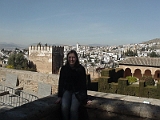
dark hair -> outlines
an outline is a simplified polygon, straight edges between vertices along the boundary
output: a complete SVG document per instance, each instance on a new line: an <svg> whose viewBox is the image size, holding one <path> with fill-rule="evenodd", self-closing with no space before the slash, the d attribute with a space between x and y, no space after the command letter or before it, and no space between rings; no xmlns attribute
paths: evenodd
<svg viewBox="0 0 160 120"><path fill-rule="evenodd" d="M75 56L77 60L76 59L75 66L78 66L79 64L79 60L77 52L74 50L70 50L67 54L67 60L65 65L69 65L69 63L68 58L69 54L73 53Z"/></svg>

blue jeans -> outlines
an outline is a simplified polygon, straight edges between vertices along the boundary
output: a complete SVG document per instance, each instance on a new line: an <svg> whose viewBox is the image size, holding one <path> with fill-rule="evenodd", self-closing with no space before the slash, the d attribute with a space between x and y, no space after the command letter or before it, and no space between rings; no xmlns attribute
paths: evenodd
<svg viewBox="0 0 160 120"><path fill-rule="evenodd" d="M78 120L78 111L80 104L80 103L73 92L67 91L65 91L62 98L62 103L61 107L62 113L62 119L65 120Z"/></svg>

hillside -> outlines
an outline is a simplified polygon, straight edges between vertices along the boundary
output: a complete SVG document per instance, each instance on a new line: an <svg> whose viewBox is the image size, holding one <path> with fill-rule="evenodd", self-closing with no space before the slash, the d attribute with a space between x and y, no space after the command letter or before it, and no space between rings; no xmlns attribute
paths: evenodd
<svg viewBox="0 0 160 120"><path fill-rule="evenodd" d="M29 45L23 45L12 43L0 42L0 49L4 49L2 48L6 49L10 49L9 50L13 49L18 48L22 49L27 48L32 45L36 45L38 43L34 43ZM160 44L160 38L156 38L154 39L142 42L140 43L142 44L146 44L155 43L159 42ZM103 46L105 45L95 44L90 44L87 46ZM54 44L57 45L62 46L62 44ZM155 47L160 48L160 46L158 45ZM50 45L52 44L47 44ZM106 46L108 46L107 44Z"/></svg>
<svg viewBox="0 0 160 120"><path fill-rule="evenodd" d="M0 49L4 49L2 48L10 50L17 48L27 48L23 45L22 45L11 43L0 42Z"/></svg>
<svg viewBox="0 0 160 120"><path fill-rule="evenodd" d="M142 42L142 44L147 44L160 42L160 38L156 38L148 41Z"/></svg>

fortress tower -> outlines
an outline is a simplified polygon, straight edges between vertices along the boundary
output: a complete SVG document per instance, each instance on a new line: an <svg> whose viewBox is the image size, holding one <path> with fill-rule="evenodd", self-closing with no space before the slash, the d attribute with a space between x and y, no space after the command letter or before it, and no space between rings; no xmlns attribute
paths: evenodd
<svg viewBox="0 0 160 120"><path fill-rule="evenodd" d="M42 46L39 42L39 44L36 45L38 46L30 46L29 49L29 60L35 64L36 66L37 72L45 73L50 74L57 74L59 72L59 68L63 65L64 49L64 47L56 46L47 46L47 44L44 45L46 46Z"/></svg>

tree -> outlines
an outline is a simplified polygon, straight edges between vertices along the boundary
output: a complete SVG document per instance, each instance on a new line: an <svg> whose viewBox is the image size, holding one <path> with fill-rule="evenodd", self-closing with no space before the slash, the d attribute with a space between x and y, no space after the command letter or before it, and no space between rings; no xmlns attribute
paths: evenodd
<svg viewBox="0 0 160 120"><path fill-rule="evenodd" d="M15 51L20 49L16 48L15 47Z"/></svg>
<svg viewBox="0 0 160 120"><path fill-rule="evenodd" d="M4 48L0 50L2 51L0 52L4 52Z"/></svg>
<svg viewBox="0 0 160 120"><path fill-rule="evenodd" d="M8 59L8 65L11 66L13 67L11 68L18 69L27 69L28 67L28 61L24 56L22 53L17 53L19 54L14 53L13 54L12 53Z"/></svg>
<svg viewBox="0 0 160 120"><path fill-rule="evenodd" d="M125 53L126 56L137 56L137 51L133 51L129 49L129 51L128 49Z"/></svg>
<svg viewBox="0 0 160 120"><path fill-rule="evenodd" d="M151 86L155 85L155 83L154 78L153 78L150 76L144 76L140 79L143 80L144 80L146 85L153 85Z"/></svg>
<svg viewBox="0 0 160 120"><path fill-rule="evenodd" d="M155 52L152 52L148 55L151 57L160 57L160 55Z"/></svg>
<svg viewBox="0 0 160 120"><path fill-rule="evenodd" d="M146 48L144 47L142 47L141 51L145 51Z"/></svg>

